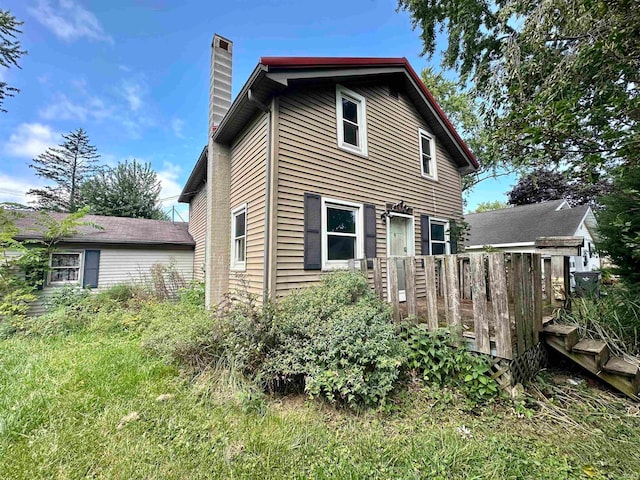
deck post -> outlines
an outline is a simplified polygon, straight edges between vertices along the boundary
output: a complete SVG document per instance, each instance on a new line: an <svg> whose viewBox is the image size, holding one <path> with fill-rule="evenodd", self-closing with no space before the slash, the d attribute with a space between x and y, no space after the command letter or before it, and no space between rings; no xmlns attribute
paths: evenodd
<svg viewBox="0 0 640 480"><path fill-rule="evenodd" d="M407 308L407 315L413 318L413 321L417 323L416 277L415 257L405 257L405 285Z"/></svg>
<svg viewBox="0 0 640 480"><path fill-rule="evenodd" d="M491 301L496 332L496 355L502 358L509 359L513 359L511 326L510 322L506 275L505 270L505 255L502 253L488 253L490 291Z"/></svg>
<svg viewBox="0 0 640 480"><path fill-rule="evenodd" d="M377 257L373 259L373 268L374 286L374 290L377 296L382 300L384 300L384 295L382 274L381 263L381 258Z"/></svg>
<svg viewBox="0 0 640 480"><path fill-rule="evenodd" d="M470 286L472 299L474 322L474 328L476 349L481 353L490 354L489 320L487 312L487 305L485 275L484 264L484 254L471 254L469 259L470 281Z"/></svg>
<svg viewBox="0 0 640 480"><path fill-rule="evenodd" d="M446 295L447 301L446 303L449 316L448 318L448 322L452 327L456 328L461 326L460 298L460 294L458 286L458 273L456 255L446 255L444 262L445 280L447 296Z"/></svg>
<svg viewBox="0 0 640 480"><path fill-rule="evenodd" d="M397 257L389 257L387 265L387 273L389 280L390 298L393 310L393 317L394 321L398 322L401 318L400 314L399 301L398 281L397 268Z"/></svg>
<svg viewBox="0 0 640 480"><path fill-rule="evenodd" d="M429 330L436 330L439 325L438 319L437 296L435 265L435 260L433 256L423 256L422 258L424 265L426 301L427 317L427 326Z"/></svg>

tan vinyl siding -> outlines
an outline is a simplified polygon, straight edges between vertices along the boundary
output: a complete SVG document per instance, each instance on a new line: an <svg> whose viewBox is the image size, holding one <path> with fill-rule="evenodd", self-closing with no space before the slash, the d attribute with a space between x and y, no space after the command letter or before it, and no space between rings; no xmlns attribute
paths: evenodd
<svg viewBox="0 0 640 480"><path fill-rule="evenodd" d="M263 286L264 244L265 220L264 222L265 202L266 132L266 114L260 114L233 143L231 150L230 214L232 210L244 204L247 204L246 257L246 271L230 271L229 286L231 291L243 288L245 282L250 293L261 295Z"/></svg>
<svg viewBox="0 0 640 480"><path fill-rule="evenodd" d="M301 88L280 98L278 151L277 294L281 295L292 289L302 287L319 279L322 272L303 270L303 231L304 219L303 196L306 191L345 201L375 204L378 220L388 204L403 201L414 209L416 248L419 255L420 235L420 214L426 214L440 219L458 218L462 215L461 177L452 159L436 139L437 182L421 176L418 128L433 133L408 99L402 93L397 100L388 95L388 85L362 87L344 84L366 98L368 159L337 148L335 86ZM379 219L377 225L377 256L386 256L386 224Z"/></svg>
<svg viewBox="0 0 640 480"><path fill-rule="evenodd" d="M207 185L205 184L191 200L189 207L189 232L196 243L194 252L193 275L194 279L203 280L204 278L205 253L206 249L206 213L207 204L206 200Z"/></svg>

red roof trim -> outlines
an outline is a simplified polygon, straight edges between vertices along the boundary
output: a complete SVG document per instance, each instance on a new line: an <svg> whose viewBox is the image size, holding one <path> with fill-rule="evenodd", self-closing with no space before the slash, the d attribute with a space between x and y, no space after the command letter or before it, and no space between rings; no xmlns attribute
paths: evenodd
<svg viewBox="0 0 640 480"><path fill-rule="evenodd" d="M345 67L347 66L358 67L391 66L401 66L405 67L410 76L421 90L442 120L449 131L476 168L480 167L475 157L471 152L466 144L461 138L446 115L410 64L406 58L383 58L351 57L262 57L259 62L268 67L304 68L307 67Z"/></svg>

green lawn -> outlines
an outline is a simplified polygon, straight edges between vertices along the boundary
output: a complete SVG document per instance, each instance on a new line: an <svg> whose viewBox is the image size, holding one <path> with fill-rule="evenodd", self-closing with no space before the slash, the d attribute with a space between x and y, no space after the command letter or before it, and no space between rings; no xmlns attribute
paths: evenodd
<svg viewBox="0 0 640 480"><path fill-rule="evenodd" d="M0 479L103 478L116 479L281 478L442 478L549 479L572 478L640 478L640 409L605 392L583 392L557 388L558 400L538 402L535 411L517 408L506 402L482 409L465 410L457 398L445 392L416 392L399 396L390 412L353 413L299 398L253 398L231 382L189 381L176 370L142 351L135 336L85 332L46 338L17 336L0 342ZM122 417L137 411L139 418L117 428ZM174 395L166 401L156 401L160 394Z"/></svg>

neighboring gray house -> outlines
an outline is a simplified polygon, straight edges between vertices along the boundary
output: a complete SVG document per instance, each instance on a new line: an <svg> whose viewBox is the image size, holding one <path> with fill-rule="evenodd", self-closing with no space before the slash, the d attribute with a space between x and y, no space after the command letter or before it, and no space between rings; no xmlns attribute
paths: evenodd
<svg viewBox="0 0 640 480"><path fill-rule="evenodd" d="M81 226L76 234L57 243L56 250L50 257L51 270L44 281L42 295L46 295L57 287L67 285L76 285L100 290L117 284L140 280L149 274L151 267L155 264L172 264L187 282L193 278L194 241L188 231L188 224L155 220L88 215L81 220L103 227ZM17 220L16 224L20 231L16 238L20 240L42 240L44 227L38 223L39 212L23 212L23 217ZM51 217L60 221L68 214L60 213L49 213ZM32 313L39 313L37 305Z"/></svg>
<svg viewBox="0 0 640 480"><path fill-rule="evenodd" d="M594 240L596 225L596 219L590 207L586 206L571 207L566 200L556 200L547 202L465 215L464 219L470 225L469 236L465 244L466 251L470 252L483 250L488 247L508 252L545 253L535 247L535 240L542 237L580 237L584 239L580 256L570 257L571 272L582 272L600 269L600 258L595 249Z"/></svg>

